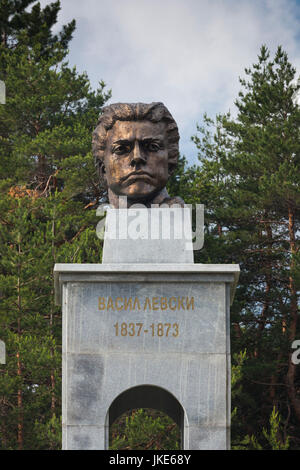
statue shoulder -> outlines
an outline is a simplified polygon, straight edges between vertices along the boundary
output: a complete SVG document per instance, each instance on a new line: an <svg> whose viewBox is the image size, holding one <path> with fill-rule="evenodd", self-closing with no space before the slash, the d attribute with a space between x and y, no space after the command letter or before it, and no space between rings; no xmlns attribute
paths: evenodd
<svg viewBox="0 0 300 470"><path fill-rule="evenodd" d="M172 205L177 206L184 207L185 204L184 203L183 199L178 196L174 196L176 197L166 197L160 204L160 208L161 206L165 206L167 205L171 207Z"/></svg>

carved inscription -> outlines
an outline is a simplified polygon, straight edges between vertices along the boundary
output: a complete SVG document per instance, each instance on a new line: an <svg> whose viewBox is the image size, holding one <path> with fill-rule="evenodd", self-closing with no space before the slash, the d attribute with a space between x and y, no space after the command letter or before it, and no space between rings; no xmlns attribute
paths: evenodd
<svg viewBox="0 0 300 470"><path fill-rule="evenodd" d="M141 300L137 297L118 297L114 298L110 297L99 297L98 304L99 310L116 311L132 311L141 310L145 311L172 310L194 310L194 297L146 297L145 300Z"/></svg>
<svg viewBox="0 0 300 470"><path fill-rule="evenodd" d="M194 297L183 296L161 297L148 297L141 299L138 297L98 297L98 308L100 311L115 312L134 312L143 311L147 312L158 311L165 311L171 313L170 311L195 310ZM165 322L159 321L147 324L143 322L117 322L113 325L115 337L139 337L146 335L154 337L177 338L180 333L180 324L169 319L165 319Z"/></svg>
<svg viewBox="0 0 300 470"><path fill-rule="evenodd" d="M145 328L143 323L128 323L124 322L120 324L118 322L114 324L115 332L115 336L141 336L141 334L145 334L149 333L153 336L163 337L173 337L175 338L179 336L179 323L153 323Z"/></svg>

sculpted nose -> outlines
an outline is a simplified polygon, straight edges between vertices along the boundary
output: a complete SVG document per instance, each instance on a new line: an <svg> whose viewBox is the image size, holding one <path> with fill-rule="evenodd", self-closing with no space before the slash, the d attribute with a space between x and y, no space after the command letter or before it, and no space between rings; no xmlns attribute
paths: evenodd
<svg viewBox="0 0 300 470"><path fill-rule="evenodd" d="M135 142L134 148L133 148L132 152L132 156L131 165L134 165L140 163L145 163L146 161L146 156L143 151L140 147L139 142Z"/></svg>

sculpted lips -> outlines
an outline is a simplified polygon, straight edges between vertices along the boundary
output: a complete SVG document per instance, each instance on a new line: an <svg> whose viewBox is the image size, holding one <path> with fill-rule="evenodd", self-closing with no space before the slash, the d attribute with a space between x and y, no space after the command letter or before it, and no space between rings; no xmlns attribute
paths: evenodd
<svg viewBox="0 0 300 470"><path fill-rule="evenodd" d="M152 175L150 173L143 171L134 171L129 174L121 178L121 182L128 181L129 184L134 181L139 179L143 180L147 180L152 179Z"/></svg>

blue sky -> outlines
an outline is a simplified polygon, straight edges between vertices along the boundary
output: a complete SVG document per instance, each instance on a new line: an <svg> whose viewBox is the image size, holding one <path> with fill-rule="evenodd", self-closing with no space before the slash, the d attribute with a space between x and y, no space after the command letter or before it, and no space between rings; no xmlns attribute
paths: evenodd
<svg viewBox="0 0 300 470"><path fill-rule="evenodd" d="M264 42L273 54L280 43L299 73L300 67L300 2L296 0L61 0L62 7L57 28L75 18L77 26L70 48L69 62L81 72L86 71L95 89L99 80L104 80L108 88L113 90L110 102L143 102L162 101L168 108L179 125L180 137L180 150L192 164L196 161L196 147L189 139L196 131L196 124L201 122L204 111L214 118L216 113L230 111L234 114L235 110L234 102L240 89L239 76L244 76L244 68L256 62L260 47ZM41 5L49 4L48 0L41 0Z"/></svg>

